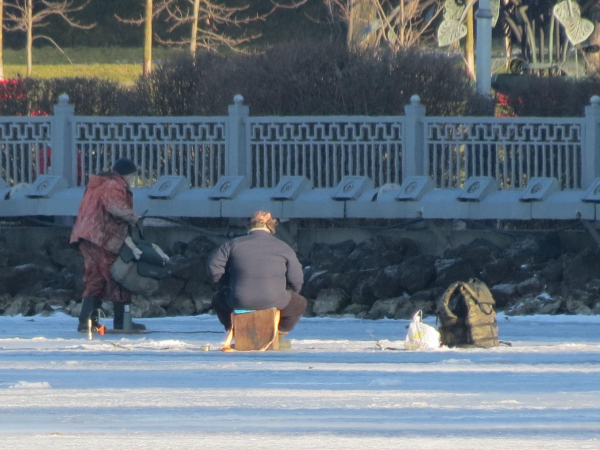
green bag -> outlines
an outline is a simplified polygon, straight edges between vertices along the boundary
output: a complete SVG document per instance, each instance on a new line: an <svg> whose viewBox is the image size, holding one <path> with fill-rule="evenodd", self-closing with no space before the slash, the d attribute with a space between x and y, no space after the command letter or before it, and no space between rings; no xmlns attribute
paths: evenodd
<svg viewBox="0 0 600 450"><path fill-rule="evenodd" d="M451 347L480 347L487 348L499 346L498 333L498 328L495 309L495 302L491 293L485 283L472 277L468 282L456 282L448 288L438 302L437 309L437 316L440 323L441 344Z"/></svg>

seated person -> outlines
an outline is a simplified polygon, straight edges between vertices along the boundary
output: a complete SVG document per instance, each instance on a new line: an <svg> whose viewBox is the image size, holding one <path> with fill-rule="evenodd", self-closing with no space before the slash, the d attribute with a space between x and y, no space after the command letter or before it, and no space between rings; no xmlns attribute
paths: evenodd
<svg viewBox="0 0 600 450"><path fill-rule="evenodd" d="M227 286L216 293L212 300L212 305L220 321L228 331L231 327L231 314L234 309L261 310L275 308L281 311L279 330L280 336L284 336L293 329L307 308L307 300L299 294L303 283L303 275L302 268L294 251L287 244L273 236L277 223L269 212L257 211L248 224L249 233L245 236L239 237L225 243L210 256L207 266L209 275L214 283L219 282L225 274L228 280Z"/></svg>

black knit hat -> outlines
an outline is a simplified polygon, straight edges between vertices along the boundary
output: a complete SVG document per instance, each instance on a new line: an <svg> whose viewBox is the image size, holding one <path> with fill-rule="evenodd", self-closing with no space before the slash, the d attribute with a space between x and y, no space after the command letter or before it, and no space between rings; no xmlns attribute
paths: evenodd
<svg viewBox="0 0 600 450"><path fill-rule="evenodd" d="M113 164L112 170L124 176L137 172L137 167L131 159L127 158L120 158Z"/></svg>

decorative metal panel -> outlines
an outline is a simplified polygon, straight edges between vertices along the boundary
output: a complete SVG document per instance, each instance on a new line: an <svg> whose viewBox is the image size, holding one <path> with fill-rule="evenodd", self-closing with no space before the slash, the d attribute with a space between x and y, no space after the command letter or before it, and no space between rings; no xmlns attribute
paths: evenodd
<svg viewBox="0 0 600 450"><path fill-rule="evenodd" d="M531 177L554 177L558 179L562 189L582 189L583 119L551 119L529 118L508 119L500 118L426 118L426 145L429 173L439 188L455 188L462 187L467 179L474 176L486 176L495 178L503 189L514 188L524 188Z"/></svg>
<svg viewBox="0 0 600 450"><path fill-rule="evenodd" d="M226 118L145 118L127 117L119 118L78 117L75 126L75 145L77 157L78 186L87 184L89 176L109 169L118 158L125 157L132 158L141 170L135 185L139 187L152 186L162 175L185 176L193 187L213 187L225 170Z"/></svg>
<svg viewBox="0 0 600 450"><path fill-rule="evenodd" d="M0 176L10 186L22 183L33 183L38 175L47 173L51 163L51 152L49 147L51 128L51 121L46 117L6 117L0 119Z"/></svg>
<svg viewBox="0 0 600 450"><path fill-rule="evenodd" d="M252 187L275 187L283 176L304 176L311 180L316 188L331 188L337 186L344 176L363 176L371 178L377 187L390 183L400 184L402 175L402 118L336 117L267 117L249 119L249 137L252 183Z"/></svg>

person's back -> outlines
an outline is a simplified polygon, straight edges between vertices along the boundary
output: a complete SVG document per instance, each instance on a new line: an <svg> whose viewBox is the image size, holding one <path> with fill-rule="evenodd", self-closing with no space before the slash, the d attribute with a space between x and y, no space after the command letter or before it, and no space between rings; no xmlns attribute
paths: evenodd
<svg viewBox="0 0 600 450"><path fill-rule="evenodd" d="M280 309L286 306L289 300L289 293L285 290L288 286L293 292L299 292L302 285L302 269L293 250L286 244L265 231L251 231L248 235L234 239L226 244L214 254L209 263L209 271L213 277L220 273L220 263L226 261L231 295L228 302L231 307L238 309L266 309L274 307Z"/></svg>
<svg viewBox="0 0 600 450"><path fill-rule="evenodd" d="M231 327L230 314L235 309L263 310L275 307L281 311L280 331L284 334L292 329L306 309L306 299L299 295L303 281L302 267L293 249L272 235L275 231L276 222L268 212L258 211L253 217L249 225L250 230L248 235L234 239L223 244L210 256L207 266L208 272L213 282L217 284L225 275L229 285L217 293L213 298L212 305L226 329Z"/></svg>

